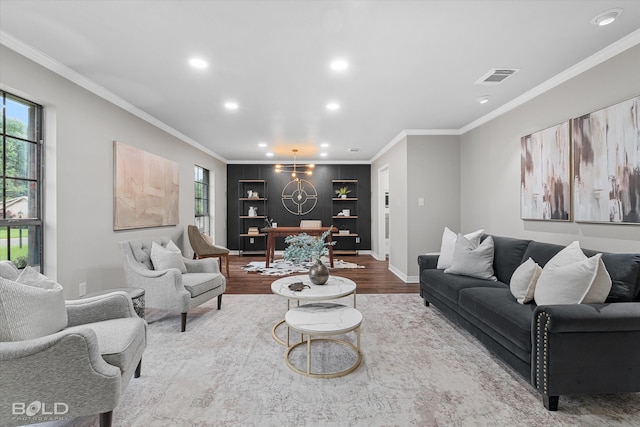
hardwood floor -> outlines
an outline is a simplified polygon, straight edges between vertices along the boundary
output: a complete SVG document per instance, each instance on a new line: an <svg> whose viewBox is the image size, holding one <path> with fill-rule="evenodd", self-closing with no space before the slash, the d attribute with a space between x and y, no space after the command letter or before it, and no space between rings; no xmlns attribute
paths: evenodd
<svg viewBox="0 0 640 427"><path fill-rule="evenodd" d="M389 293L418 293L420 286L416 283L406 284L389 270L387 261L378 261L369 255L347 256L340 255L335 258L365 266L365 269L337 269L331 270L331 274L349 278L357 283L357 293L362 294ZM227 280L227 294L271 294L270 284L279 276L267 276L243 271L241 267L253 261L264 261L264 256L229 256L230 276Z"/></svg>

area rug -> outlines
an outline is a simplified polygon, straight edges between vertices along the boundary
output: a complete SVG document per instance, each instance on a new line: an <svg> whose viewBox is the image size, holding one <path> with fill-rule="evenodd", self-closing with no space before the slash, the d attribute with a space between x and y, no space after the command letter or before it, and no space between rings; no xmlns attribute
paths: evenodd
<svg viewBox="0 0 640 427"><path fill-rule="evenodd" d="M151 320L141 377L132 379L114 412L114 426L493 426L601 426L640 425L640 393L588 396L561 396L558 412L550 412L543 408L540 396L525 380L494 357L473 337L450 322L434 307L424 307L420 296L411 294L364 294L357 297L357 307L363 314L361 341L363 360L358 369L343 377L332 379L313 379L296 374L285 365L285 347L276 343L271 335L271 326L283 318L286 306L284 299L274 295L225 295L219 312L214 299L190 312L186 332L180 333L180 316L171 314ZM59 426L98 426L98 417L92 416L54 425ZM341 361L342 356L329 352L323 356L328 364ZM349 306L353 299L349 297L339 301Z"/></svg>
<svg viewBox="0 0 640 427"><path fill-rule="evenodd" d="M276 259L270 263L270 265L267 269L265 261L257 261L251 262L241 268L249 273L253 273L272 276L280 276L297 273L308 272L313 263L305 263L301 265L294 264L283 259ZM330 269L345 269L366 268L362 266L355 263L348 262L338 259L334 259L334 267L330 267ZM329 258L323 259L323 263L329 267Z"/></svg>

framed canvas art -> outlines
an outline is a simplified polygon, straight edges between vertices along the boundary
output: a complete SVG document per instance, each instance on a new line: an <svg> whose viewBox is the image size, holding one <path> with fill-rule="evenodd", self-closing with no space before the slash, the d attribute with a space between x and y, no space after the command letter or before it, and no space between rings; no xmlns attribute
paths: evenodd
<svg viewBox="0 0 640 427"><path fill-rule="evenodd" d="M572 130L574 157L574 217L577 222L602 222L618 224L640 224L640 115L638 110L640 106L640 97L636 97L609 107L572 119Z"/></svg>
<svg viewBox="0 0 640 427"><path fill-rule="evenodd" d="M569 121L525 136L521 138L521 218L525 220L547 220L570 221L570 142Z"/></svg>
<svg viewBox="0 0 640 427"><path fill-rule="evenodd" d="M118 230L175 225L179 223L179 169L177 163L139 149L114 141L114 222L113 229Z"/></svg>

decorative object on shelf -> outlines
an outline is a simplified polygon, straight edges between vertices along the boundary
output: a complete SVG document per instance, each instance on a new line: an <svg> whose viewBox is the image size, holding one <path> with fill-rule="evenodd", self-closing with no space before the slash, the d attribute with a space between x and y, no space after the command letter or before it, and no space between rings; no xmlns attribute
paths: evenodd
<svg viewBox="0 0 640 427"><path fill-rule="evenodd" d="M340 230L339 231L339 235L349 235L350 233L351 232L347 229L342 229Z"/></svg>
<svg viewBox="0 0 640 427"><path fill-rule="evenodd" d="M248 233L246 234L257 235L259 234L259 228L257 227L249 227L248 229Z"/></svg>
<svg viewBox="0 0 640 427"><path fill-rule="evenodd" d="M252 198L253 192L252 190L247 190L247 198Z"/></svg>
<svg viewBox="0 0 640 427"><path fill-rule="evenodd" d="M571 120L574 163L574 181L573 185L574 221L579 222L595 222L615 224L640 224L640 170L638 163L640 156L640 123L637 118L640 104L639 96Z"/></svg>
<svg viewBox="0 0 640 427"><path fill-rule="evenodd" d="M291 213L295 215L303 215L307 214L313 210L317 203L317 193L316 189L311 182L302 179L296 178L285 186L282 192L282 202L284 207Z"/></svg>
<svg viewBox="0 0 640 427"><path fill-rule="evenodd" d="M285 172L289 172L294 179L297 179L299 173L307 175L312 175L315 164L307 164L303 166L302 165L298 166L296 162L297 154L299 149L292 149L293 155L293 164L289 165L275 164L275 172L278 173Z"/></svg>
<svg viewBox="0 0 640 427"><path fill-rule="evenodd" d="M251 217L256 217L257 215L258 208L255 206L250 206L248 212L248 216Z"/></svg>
<svg viewBox="0 0 640 427"><path fill-rule="evenodd" d="M348 193L352 192L345 186L335 190L336 195L341 198L343 198L343 199L348 197Z"/></svg>
<svg viewBox="0 0 640 427"><path fill-rule="evenodd" d="M342 211L342 215L345 216L350 216L350 209L343 209Z"/></svg>
<svg viewBox="0 0 640 427"><path fill-rule="evenodd" d="M570 205L570 164L569 121L557 125L523 137L521 139L521 218L525 220L554 220L569 221Z"/></svg>
<svg viewBox="0 0 640 427"><path fill-rule="evenodd" d="M328 246L336 243L334 242L326 242L325 240L333 228L333 225L319 237L314 237L304 233L299 234L286 237L285 241L288 245L284 252L284 259L295 264L300 264L310 261L316 261L309 271L309 276L312 283L319 285L327 282L329 275L329 269L321 262L321 257L329 253Z"/></svg>

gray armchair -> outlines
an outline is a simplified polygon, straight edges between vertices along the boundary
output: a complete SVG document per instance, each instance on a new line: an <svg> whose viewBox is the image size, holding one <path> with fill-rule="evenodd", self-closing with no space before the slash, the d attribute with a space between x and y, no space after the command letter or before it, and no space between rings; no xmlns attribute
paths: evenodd
<svg viewBox="0 0 640 427"><path fill-rule="evenodd" d="M100 414L100 427L111 426L112 415L132 376L140 377L142 355L146 345L147 323L136 315L130 297L122 291L85 299L65 301L67 326L59 332L24 340L13 340L0 342L0 425L13 426L41 422L46 412L62 418L71 418L95 414ZM9 261L1 261L0 276L9 281L16 281L19 272ZM3 280L0 298L11 299L10 289ZM32 309L27 301L23 301L25 315L30 315Z"/></svg>
<svg viewBox="0 0 640 427"><path fill-rule="evenodd" d="M211 258L196 260L191 260L185 257L181 257L188 272L183 273L177 268L170 268L163 270L155 270L151 260L151 251L153 240L129 240L118 242L124 261L124 272L127 286L145 289L145 307L181 312L181 332L186 331L187 311L213 298L218 296L218 309L221 308L222 295L226 289L226 278L221 274L217 260ZM165 237L154 240L165 248L170 239Z"/></svg>

